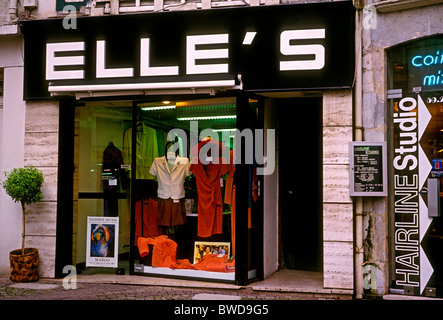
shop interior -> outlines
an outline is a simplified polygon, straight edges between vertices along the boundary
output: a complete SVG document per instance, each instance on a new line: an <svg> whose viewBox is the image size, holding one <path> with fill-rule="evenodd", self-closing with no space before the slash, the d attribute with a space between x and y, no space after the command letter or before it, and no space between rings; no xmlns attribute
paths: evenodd
<svg viewBox="0 0 443 320"><path fill-rule="evenodd" d="M237 97L205 97L188 100L177 97L163 97L148 101L117 100L107 101L87 101L75 107L73 235L72 260L78 271L84 273L109 273L151 275L206 279L230 282L235 281L235 167L233 162L237 116ZM251 204L248 210L248 242L253 240L259 219L255 218L256 184L251 177L250 190ZM88 217L118 217L118 226L104 222L100 225L88 222ZM258 106L257 101L249 99L249 114L256 115ZM249 276L254 277L254 258L248 257ZM200 157L191 161L196 154Z"/></svg>

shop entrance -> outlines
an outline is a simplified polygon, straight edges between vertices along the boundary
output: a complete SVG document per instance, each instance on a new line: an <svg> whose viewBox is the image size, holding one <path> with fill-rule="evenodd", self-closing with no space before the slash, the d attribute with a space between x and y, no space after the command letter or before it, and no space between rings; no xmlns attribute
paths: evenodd
<svg viewBox="0 0 443 320"><path fill-rule="evenodd" d="M280 244L281 252L281 264L283 268L314 271L322 271L322 136L322 98L292 98L276 100L278 115L278 141L280 212L281 238Z"/></svg>

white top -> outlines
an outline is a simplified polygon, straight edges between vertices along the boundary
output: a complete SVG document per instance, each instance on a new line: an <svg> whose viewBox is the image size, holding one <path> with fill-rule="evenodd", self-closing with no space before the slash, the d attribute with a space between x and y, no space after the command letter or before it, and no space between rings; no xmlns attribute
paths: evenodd
<svg viewBox="0 0 443 320"><path fill-rule="evenodd" d="M149 171L152 175L157 177L158 183L158 197L164 199L172 198L173 199L180 199L185 197L184 182L185 178L191 174L190 169L190 162L188 158L180 157L176 157L174 164L171 170L169 168L168 163L165 157L161 157L155 158Z"/></svg>

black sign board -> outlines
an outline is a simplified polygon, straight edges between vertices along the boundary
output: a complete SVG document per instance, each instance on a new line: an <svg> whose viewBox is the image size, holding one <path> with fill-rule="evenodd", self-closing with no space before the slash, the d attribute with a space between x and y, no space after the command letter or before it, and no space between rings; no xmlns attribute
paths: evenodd
<svg viewBox="0 0 443 320"><path fill-rule="evenodd" d="M229 86L255 92L268 91L337 88L351 88L354 75L354 24L355 10L351 1L335 1L320 3L246 7L101 16L97 17L67 17L63 19L30 20L21 22L24 36L25 99L48 98L55 92L60 93L130 90L170 89ZM75 25L68 20L76 18Z"/></svg>
<svg viewBox="0 0 443 320"><path fill-rule="evenodd" d="M352 196L387 196L386 152L386 142L350 142L350 194Z"/></svg>

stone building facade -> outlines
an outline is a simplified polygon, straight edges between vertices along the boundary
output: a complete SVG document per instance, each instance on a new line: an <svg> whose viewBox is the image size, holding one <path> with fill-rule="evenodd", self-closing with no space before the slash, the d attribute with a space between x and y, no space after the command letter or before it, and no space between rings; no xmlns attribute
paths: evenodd
<svg viewBox="0 0 443 320"><path fill-rule="evenodd" d="M356 39L361 39L361 45L357 47L357 59L361 64L361 68L357 67L357 73L361 71L357 80L361 82L361 90L357 90L356 94L361 96L362 111L361 124L362 138L367 141L388 141L388 170L390 187L388 197L364 199L362 207L363 235L362 243L364 252L362 261L376 268L376 287L366 291L382 295L391 292L398 293L433 296L440 286L438 269L439 263L433 256L433 252L439 245L428 245L430 233L438 231L437 223L440 218L429 217L427 208L431 205L423 194L418 195L424 186L420 186L415 199L421 198L420 209L414 209L420 220L420 238L418 232L400 228L404 225L401 219L406 219L397 205L401 191L397 190L398 183L396 179L405 177L397 173L395 167L397 135L394 118L398 102L401 106L405 98L419 101L418 95L424 100L434 119L431 126L425 123L423 139L418 138L429 162L438 157L425 146L432 139L426 140L432 133L436 139L434 126L441 126L432 110L434 105L426 103L426 96L437 94L438 88L434 87L431 94L424 82L414 82L415 72L414 65L406 54L394 61L394 52L398 52L436 38L441 32L441 1L363 1L358 4L361 22L357 24ZM416 235L410 241L420 245L406 252L401 251L401 240L398 235L405 231ZM435 167L427 166L425 157L417 162L420 168L427 167L420 172L420 181L425 181L429 177L438 177L438 173L434 173ZM405 70L402 74L404 86L399 85L394 70ZM419 115L419 121L424 118ZM408 262L404 259L408 255Z"/></svg>
<svg viewBox="0 0 443 320"><path fill-rule="evenodd" d="M273 174L263 176L263 208L261 242L260 278L266 278L289 264L283 248L289 244L282 243L282 214L303 214L303 208L309 208L313 203L298 202L299 208L288 209L288 203L281 203L282 194L289 191L281 187L286 167L280 166L284 149L279 143L281 113L285 113L283 101L290 103L320 101L320 123L317 127L320 133L316 141L320 144L314 184L321 196L319 214L320 220L311 226L320 239L320 244L315 250L321 262L313 271L323 273L323 289L362 296L361 280L364 276L355 256L365 254L362 261L376 264L378 272L377 290L382 294L388 290L389 259L387 199L366 198L358 200L349 196L349 175L350 165L348 143L354 140L385 141L387 132L383 78L385 73L383 59L385 48L403 41L385 36L383 32L394 34L389 17L400 13L377 14L378 29L372 30L360 29L362 33L361 48L356 41L357 52L362 49L361 82L357 81L361 88L361 118L356 117L355 86L351 82L346 86L336 87L330 86L258 93L263 101L264 129L276 129L276 168ZM65 116L61 101L53 98L37 99L27 99L23 91L25 84L24 37L16 20L31 20L55 18L63 19L69 12L62 10L67 5L75 5L78 16L96 16L104 19L108 16L157 11L192 10L205 10L209 8L280 5L307 6L306 1L204 1L198 2L156 1L92 1L67 2L59 1L35 1L37 6L23 7L22 1L11 1L9 5L2 5L0 12L0 68L3 74L3 106L1 110L1 172L15 167L32 165L42 170L45 178L42 201L29 207L27 219L27 246L38 247L40 254L40 273L43 278L61 276L63 264L74 249L75 243L66 248L61 245L62 218L65 214L66 203L59 196L72 180L63 181L67 169L61 174L63 162L60 127ZM20 230L20 208L1 191L0 204L0 272L8 273L9 265L7 253L19 245L20 241ZM66 208L77 208L79 199L74 194L73 203ZM346 71L354 72L354 61L350 62ZM354 16L350 14L349 21L353 24ZM432 32L427 28L422 35ZM430 7L417 10L434 10ZM300 157L311 157L306 153ZM317 5L323 1L314 1Z"/></svg>

